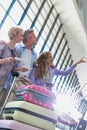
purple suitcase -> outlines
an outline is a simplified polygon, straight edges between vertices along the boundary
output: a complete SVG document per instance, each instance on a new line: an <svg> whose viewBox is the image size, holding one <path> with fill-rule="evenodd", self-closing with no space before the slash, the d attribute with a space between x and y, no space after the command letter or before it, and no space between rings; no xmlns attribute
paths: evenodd
<svg viewBox="0 0 87 130"><path fill-rule="evenodd" d="M38 128L36 128L34 127L20 122L13 120L0 120L0 130L42 130Z"/></svg>

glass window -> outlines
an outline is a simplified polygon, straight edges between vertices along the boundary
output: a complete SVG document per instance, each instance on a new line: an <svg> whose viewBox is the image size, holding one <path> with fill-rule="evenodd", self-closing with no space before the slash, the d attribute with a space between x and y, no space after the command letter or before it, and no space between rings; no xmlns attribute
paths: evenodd
<svg viewBox="0 0 87 130"><path fill-rule="evenodd" d="M38 41L35 47L35 51L36 51L38 55L42 52L44 51L48 51L50 50L52 54L54 59L53 60L55 66L57 66L57 68L63 70L67 68L71 65L72 61L72 59L68 43L66 44L66 39L67 41L66 34L65 36L64 33L65 33L62 27L61 28L59 32L60 24L61 26L62 25L62 21L59 16L58 18L58 13L55 8L55 6L52 10L51 14L49 15L50 10L52 7L52 1L50 0L46 1L42 0L36 0L38 1L32 0L18 0L14 1L10 0L3 1L5 0L0 0L0 23L1 27L0 32L1 32L0 36L0 40L3 39L8 40L8 36L7 34L10 27L20 24L21 27L25 30L31 27L35 30L35 33L38 38ZM64 83L65 84L70 84L70 82L75 85L78 80L78 75L77 77L76 73L72 73L68 78L65 78L61 76L55 76L53 80L54 86L56 90L57 87L58 91L60 90ZM61 40L63 34L64 36L63 39ZM65 90L64 86L63 88L63 92ZM76 77L76 81L74 81L75 79ZM41 3L45 2L44 3L44 4ZM3 24L2 22L3 19ZM54 22L55 20L55 24Z"/></svg>

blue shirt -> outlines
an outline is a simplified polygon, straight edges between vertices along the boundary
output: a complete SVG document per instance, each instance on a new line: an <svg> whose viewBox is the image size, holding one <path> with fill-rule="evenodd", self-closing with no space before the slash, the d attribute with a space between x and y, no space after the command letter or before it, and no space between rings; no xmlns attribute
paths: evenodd
<svg viewBox="0 0 87 130"><path fill-rule="evenodd" d="M21 57L22 55L25 51L26 46L22 43L18 43L17 45L16 43L15 49L16 47L16 51L18 52L18 57ZM34 50L33 48L31 51L31 61L30 68L33 68L33 64L34 62L37 58L37 54ZM29 80L31 76L31 74L33 69L30 69L28 77Z"/></svg>

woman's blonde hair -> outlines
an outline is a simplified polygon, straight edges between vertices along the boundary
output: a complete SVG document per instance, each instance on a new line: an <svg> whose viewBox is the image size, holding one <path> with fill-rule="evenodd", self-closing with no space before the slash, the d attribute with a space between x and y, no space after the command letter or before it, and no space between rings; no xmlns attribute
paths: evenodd
<svg viewBox="0 0 87 130"><path fill-rule="evenodd" d="M13 27L9 29L8 34L10 40L11 40L21 31L23 31L23 29L18 27Z"/></svg>
<svg viewBox="0 0 87 130"><path fill-rule="evenodd" d="M43 53L42 53L34 63L35 71L34 69L34 74L36 79L41 78L43 78L44 74L46 74L45 67L45 60L49 57L53 55L49 52L47 51Z"/></svg>

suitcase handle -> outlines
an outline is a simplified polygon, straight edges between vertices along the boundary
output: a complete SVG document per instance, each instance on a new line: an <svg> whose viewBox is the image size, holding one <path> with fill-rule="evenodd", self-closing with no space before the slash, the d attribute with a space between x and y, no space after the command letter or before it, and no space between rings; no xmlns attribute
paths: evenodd
<svg viewBox="0 0 87 130"><path fill-rule="evenodd" d="M17 72L13 72L11 73L14 78L12 84L13 85L11 85L6 98L4 103L0 111L0 116L2 116L3 112L4 109L6 105L10 95L15 83L16 79L19 75L19 73Z"/></svg>
<svg viewBox="0 0 87 130"><path fill-rule="evenodd" d="M19 75L19 73L17 72L11 72L12 76L14 77L18 77Z"/></svg>

